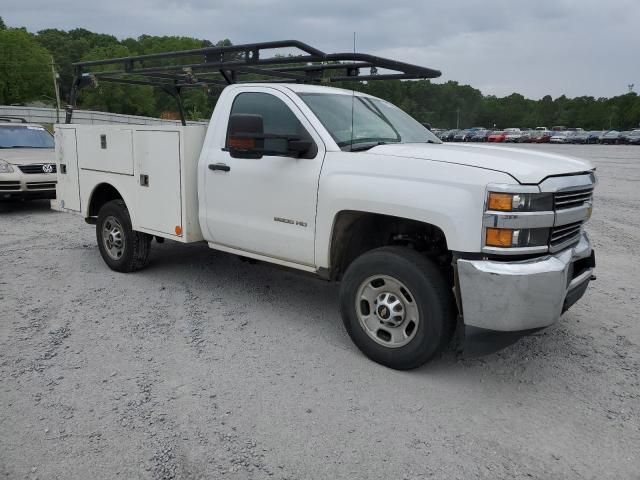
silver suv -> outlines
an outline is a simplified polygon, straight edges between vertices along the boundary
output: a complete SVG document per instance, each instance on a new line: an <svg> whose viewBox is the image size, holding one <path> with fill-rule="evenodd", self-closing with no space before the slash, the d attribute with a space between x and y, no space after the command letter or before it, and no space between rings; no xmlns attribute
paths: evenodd
<svg viewBox="0 0 640 480"><path fill-rule="evenodd" d="M53 136L41 125L28 123L23 119L16 117L0 117L0 201L14 199L52 199L56 197L56 168Z"/></svg>

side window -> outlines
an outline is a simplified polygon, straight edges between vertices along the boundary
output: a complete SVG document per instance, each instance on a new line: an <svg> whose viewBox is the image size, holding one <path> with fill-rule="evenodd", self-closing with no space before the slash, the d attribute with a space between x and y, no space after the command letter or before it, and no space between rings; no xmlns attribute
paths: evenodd
<svg viewBox="0 0 640 480"><path fill-rule="evenodd" d="M265 93L248 92L239 94L234 101L230 114L246 114L261 115L263 119L264 134L268 134L298 137L301 139L312 141L311 137L295 115L287 105L281 100L273 95ZM287 139L271 138L264 139L264 149L272 152L286 154L289 150Z"/></svg>

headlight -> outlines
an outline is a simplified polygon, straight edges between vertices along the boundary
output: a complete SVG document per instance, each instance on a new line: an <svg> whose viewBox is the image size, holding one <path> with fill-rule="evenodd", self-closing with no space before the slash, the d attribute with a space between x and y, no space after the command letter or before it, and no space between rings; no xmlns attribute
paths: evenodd
<svg viewBox="0 0 640 480"><path fill-rule="evenodd" d="M517 229L487 227L485 237L485 245L490 247L509 248L516 248L531 247L546 246L549 238L549 228Z"/></svg>
<svg viewBox="0 0 640 480"><path fill-rule="evenodd" d="M495 211L520 212L549 211L553 210L553 195L550 193L515 193L489 192L487 200L487 209Z"/></svg>
<svg viewBox="0 0 640 480"><path fill-rule="evenodd" d="M14 171L12 166L5 161L1 160L0 161L0 173L11 173Z"/></svg>

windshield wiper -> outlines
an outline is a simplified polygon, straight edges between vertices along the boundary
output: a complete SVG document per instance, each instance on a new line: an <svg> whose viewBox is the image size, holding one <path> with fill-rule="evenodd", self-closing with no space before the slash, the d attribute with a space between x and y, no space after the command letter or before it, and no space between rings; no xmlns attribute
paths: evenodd
<svg viewBox="0 0 640 480"><path fill-rule="evenodd" d="M353 152L358 151L363 151L368 150L376 146L383 145L387 144L389 142L382 141L378 141L376 142L371 142L359 144L351 145L351 146L349 151ZM394 142L392 143L396 143L398 142Z"/></svg>

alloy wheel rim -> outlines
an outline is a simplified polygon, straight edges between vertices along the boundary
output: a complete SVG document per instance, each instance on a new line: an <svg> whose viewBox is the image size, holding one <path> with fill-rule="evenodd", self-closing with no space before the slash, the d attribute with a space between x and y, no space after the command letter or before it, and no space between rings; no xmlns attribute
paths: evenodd
<svg viewBox="0 0 640 480"><path fill-rule="evenodd" d="M376 275L368 278L361 283L357 291L355 308L360 325L367 335L378 344L390 348L398 348L407 345L416 335L420 320L419 311L414 297L410 290L400 281L388 275Z"/></svg>
<svg viewBox="0 0 640 480"><path fill-rule="evenodd" d="M107 216L102 225L102 232L103 244L109 257L115 260L119 260L124 253L125 248L124 239L124 230L119 220L113 216Z"/></svg>

